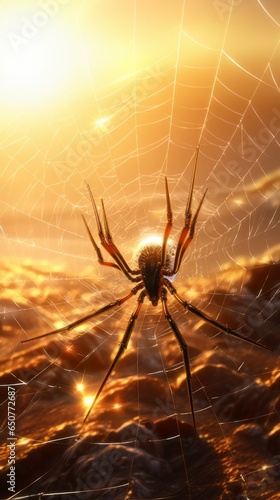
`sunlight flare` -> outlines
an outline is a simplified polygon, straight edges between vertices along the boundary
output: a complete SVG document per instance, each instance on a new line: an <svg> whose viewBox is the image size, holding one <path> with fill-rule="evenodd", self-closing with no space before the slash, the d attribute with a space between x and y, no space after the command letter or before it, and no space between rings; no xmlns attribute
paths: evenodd
<svg viewBox="0 0 280 500"><path fill-rule="evenodd" d="M94 400L94 396L93 396L86 394L85 390L85 386L84 383L81 382L76 385L76 387L77 391L81 393L83 398L83 402L84 406L88 409L92 404Z"/></svg>
<svg viewBox="0 0 280 500"><path fill-rule="evenodd" d="M40 105L44 104L43 98L47 100L63 89L73 70L71 62L72 44L69 27L62 24L59 14L54 18L45 11L39 11L22 16L14 9L4 16L2 20L3 26L0 47L1 65L2 69L0 87L1 94L9 103L33 105L40 100Z"/></svg>

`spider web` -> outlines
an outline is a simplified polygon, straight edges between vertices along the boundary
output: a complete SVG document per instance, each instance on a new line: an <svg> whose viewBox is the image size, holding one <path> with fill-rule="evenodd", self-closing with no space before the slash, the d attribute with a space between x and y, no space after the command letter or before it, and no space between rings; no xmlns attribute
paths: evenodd
<svg viewBox="0 0 280 500"><path fill-rule="evenodd" d="M98 0L22 2L1 2L1 79L1 255L2 277L1 300L1 498L134 499L277 499L280 485L279 433L279 199L280 78L279 5L271 0L231 0L159 2ZM86 425L82 425L84 415L108 368L136 304L135 298L64 335L51 336L25 344L20 342L57 328L127 294L133 285L119 271L99 265L81 219L84 213L95 237L97 232L85 181L90 185L99 208L103 198L115 243L133 268L138 244L146 237L163 234L166 222L164 179L167 175L174 219L172 237L176 242L182 226L196 148L200 147L194 195L194 209L207 188L195 235L174 285L182 296L210 316L272 349L273 353L230 338L185 311L169 296L169 310L189 345L194 405L199 438L194 435L181 352L158 305L155 309L147 300L143 305L126 352L117 365ZM15 436L13 432L13 400L15 404Z"/></svg>

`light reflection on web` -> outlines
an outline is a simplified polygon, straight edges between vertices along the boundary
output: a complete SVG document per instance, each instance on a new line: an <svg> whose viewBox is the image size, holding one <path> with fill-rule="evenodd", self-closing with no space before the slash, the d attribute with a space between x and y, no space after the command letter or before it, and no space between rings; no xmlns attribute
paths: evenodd
<svg viewBox="0 0 280 500"><path fill-rule="evenodd" d="M1 242L2 264L1 402L6 416L7 384L15 387L17 396L18 472L22 463L30 475L25 483L17 475L17 499L39 494L52 497L141 498L204 498L226 494L230 497L271 499L279 490L277 383L279 372L278 358L256 353L251 349L234 344L178 311L175 304L169 305L188 341L193 373L198 423L202 436L200 449L194 446L188 425L190 415L183 383L181 354L159 312L145 307L132 343L90 421L77 441L83 416L119 342L121 329L132 313L129 305L71 334L23 349L19 340L65 324L66 318L102 305L128 289L116 272L98 268L81 222L80 212L92 217L84 181L90 184L97 199L104 199L115 239L130 263L136 246L151 234L162 235L165 223L164 202L164 175L168 177L174 213L174 241L180 228L189 185L190 159L199 143L201 155L195 200L208 188L196 239L176 280L193 302L226 321L235 321L239 330L277 345L279 306L277 278L279 254L279 40L277 12L260 2L213 2L204 7L205 17L191 4L162 5L160 15L144 2L123 6L124 28L121 24L120 11L110 4L112 27L103 2L84 2L78 6L53 2L52 16L38 4L33 11L21 6L10 29L22 36L20 21L27 19L34 23L33 34L27 41L30 48L60 24L69 25L82 43L71 52L72 65L77 64L75 86L69 80L57 102L46 100L34 107L30 101L9 108L6 99L2 116L1 205ZM249 41L259 39L258 25L266 35L261 49L249 47ZM99 52L85 42L99 32ZM2 448L1 465L7 466L6 448ZM6 443L6 420L1 419ZM7 42L6 31L1 39Z"/></svg>

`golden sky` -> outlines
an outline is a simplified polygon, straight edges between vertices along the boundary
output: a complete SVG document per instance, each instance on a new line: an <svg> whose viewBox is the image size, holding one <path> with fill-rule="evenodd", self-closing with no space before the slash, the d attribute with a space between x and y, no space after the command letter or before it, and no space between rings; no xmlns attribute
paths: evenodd
<svg viewBox="0 0 280 500"><path fill-rule="evenodd" d="M177 206L181 208L190 175L190 163L196 147L200 144L200 156L197 183L198 188L218 182L217 198L210 196L208 209L221 206L223 193L221 185L223 174L230 177L224 188L237 189L241 178L247 185L278 168L278 151L280 120L279 88L280 84L280 48L279 37L280 7L277 2L246 0L182 1L138 0L96 0L90 1L52 0L1 2L0 75L1 131L0 209L2 230L9 253L16 254L22 244L31 240L36 248L59 248L52 242L60 240L62 255L65 250L62 243L64 230L68 239L81 233L80 212L90 212L84 180L90 183L97 198L108 199L113 215L118 209L125 218L128 206L133 218L149 208L156 216L149 221L148 215L142 224L152 222L164 208L162 175L168 175ZM141 201L138 211L132 209ZM150 200L158 197L153 207ZM237 176L230 171L236 167Z"/></svg>

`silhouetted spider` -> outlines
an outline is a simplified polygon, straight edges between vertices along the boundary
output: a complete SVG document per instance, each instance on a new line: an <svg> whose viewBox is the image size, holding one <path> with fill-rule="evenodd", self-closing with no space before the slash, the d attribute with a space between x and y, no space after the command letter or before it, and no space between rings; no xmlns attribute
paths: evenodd
<svg viewBox="0 0 280 500"><path fill-rule="evenodd" d="M127 347L136 319L146 296L155 307L160 299L164 315L169 324L182 351L185 369L188 392L193 423L196 431L196 426L191 384L191 372L188 353L188 346L182 335L178 326L169 312L167 304L167 292L171 293L183 308L188 310L205 321L211 324L223 332L256 346L269 350L269 348L248 338L213 319L184 299L177 291L172 283L178 272L185 253L194 236L196 223L206 192L202 197L195 213L192 218L191 208L198 153L197 151L185 213L185 223L182 229L175 251L175 256L171 255L168 246L168 240L172 226L172 212L167 180L165 177L166 200L167 208L167 222L161 244L150 242L144 245L138 254L138 269L132 270L114 243L110 231L103 202L101 200L104 223L102 225L90 187L87 185L96 220L99 238L102 246L116 262L104 261L101 251L94 239L84 216L82 216L87 232L96 253L98 261L101 265L113 267L123 272L131 282L137 282L136 286L132 288L128 294L102 307L63 327L31 339L23 340L26 342L50 335L66 332L104 312L122 304L140 291L137 304L129 320L115 357L95 396L94 400L87 412L83 422L86 422L93 408L117 362Z"/></svg>

